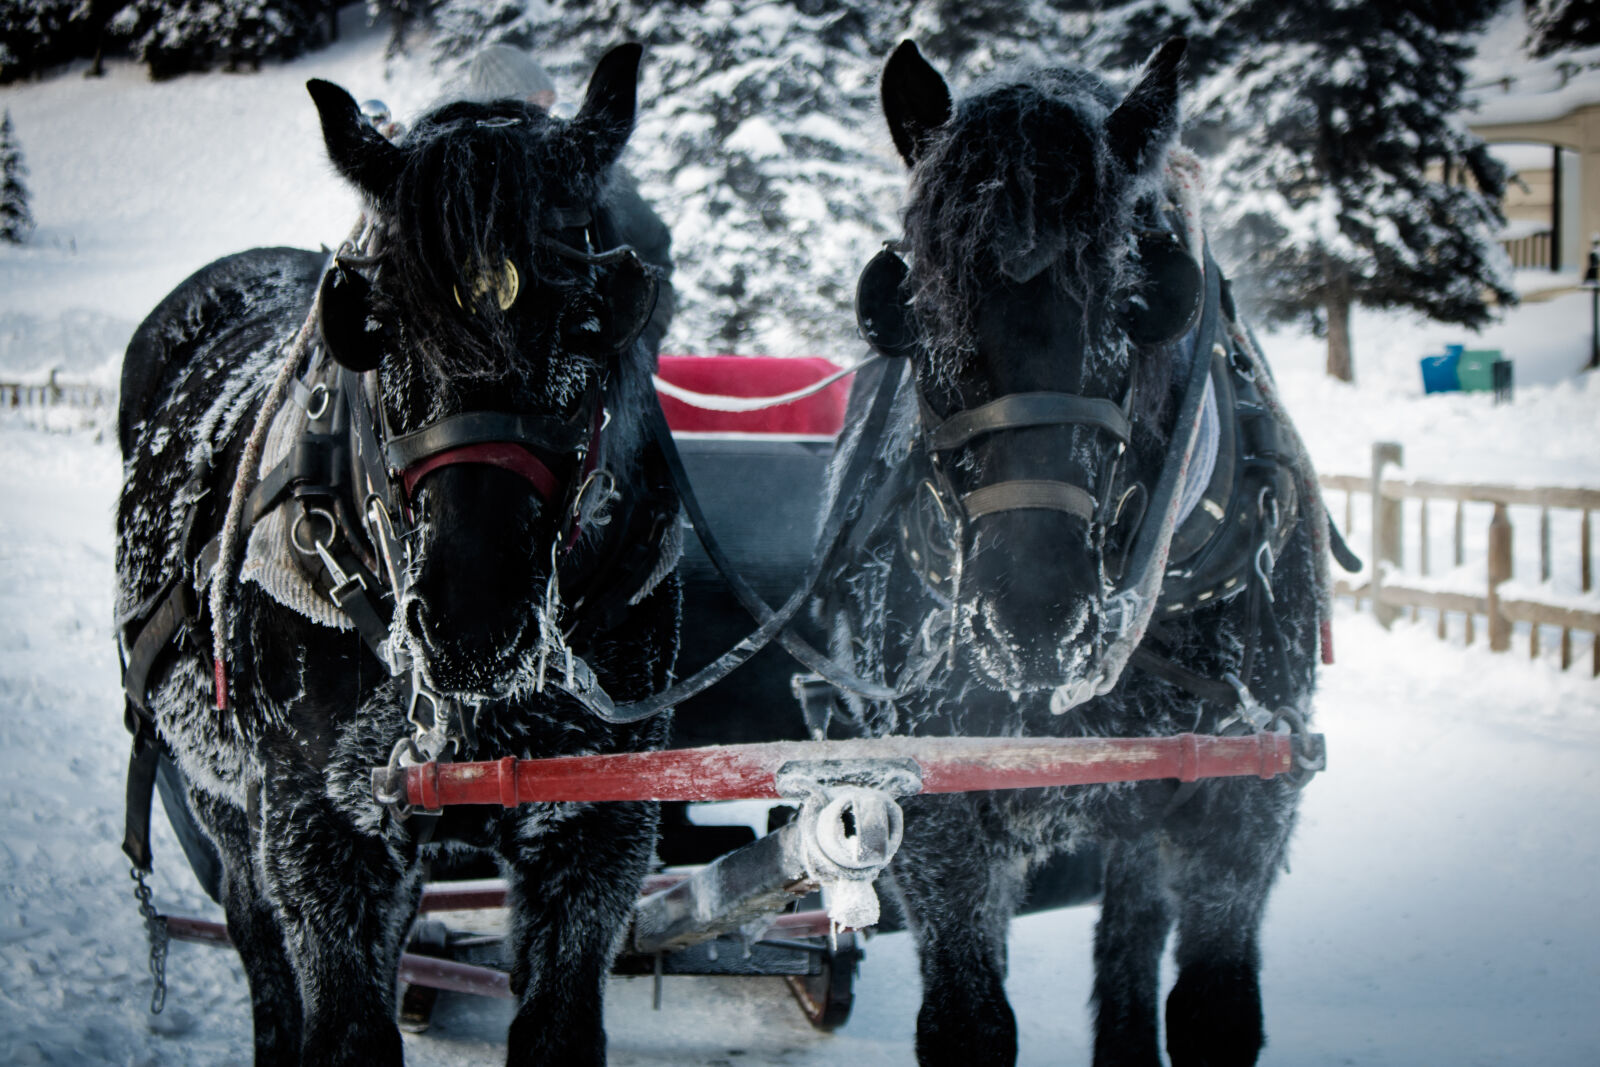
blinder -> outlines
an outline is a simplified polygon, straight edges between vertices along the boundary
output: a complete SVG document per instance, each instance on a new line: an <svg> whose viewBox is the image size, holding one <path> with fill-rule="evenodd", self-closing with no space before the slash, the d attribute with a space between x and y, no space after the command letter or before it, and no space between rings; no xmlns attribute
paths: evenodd
<svg viewBox="0 0 1600 1067"><path fill-rule="evenodd" d="M659 285L655 270L643 261L631 246L623 245L598 253L583 250L556 238L546 238L545 245L558 256L594 268L595 286L606 312L599 319L598 336L602 350L614 353L623 352L634 343L648 325L659 297Z"/></svg>
<svg viewBox="0 0 1600 1067"><path fill-rule="evenodd" d="M608 270L601 273L598 288L607 312L601 319L600 339L603 350L622 353L632 346L648 325L654 313L659 297L659 285L655 271L629 248L629 255L621 258Z"/></svg>
<svg viewBox="0 0 1600 1067"><path fill-rule="evenodd" d="M1177 234L1163 229L1140 230L1137 237L1138 259L1145 281L1123 306L1119 319L1131 342L1138 347L1160 347L1174 343L1192 330L1200 317L1204 294L1204 277L1199 264L1183 246Z"/></svg>
<svg viewBox="0 0 1600 1067"><path fill-rule="evenodd" d="M371 282L361 274L336 259L324 275L320 285L319 299L321 306L319 326L324 349L341 366L358 373L377 369L387 346L367 330L372 288Z"/></svg>
<svg viewBox="0 0 1600 1067"><path fill-rule="evenodd" d="M909 272L907 264L887 245L871 259L859 276L855 299L859 333L876 352L889 357L910 355L916 341L915 333L910 321L910 309L902 294L902 288Z"/></svg>

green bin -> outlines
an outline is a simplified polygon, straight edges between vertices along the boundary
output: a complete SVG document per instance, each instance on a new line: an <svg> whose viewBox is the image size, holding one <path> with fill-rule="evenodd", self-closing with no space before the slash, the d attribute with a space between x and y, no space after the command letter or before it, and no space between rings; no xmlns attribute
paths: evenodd
<svg viewBox="0 0 1600 1067"><path fill-rule="evenodd" d="M1493 364L1503 361L1501 350L1466 350L1461 354L1457 367L1460 389L1465 392L1488 392L1494 389Z"/></svg>

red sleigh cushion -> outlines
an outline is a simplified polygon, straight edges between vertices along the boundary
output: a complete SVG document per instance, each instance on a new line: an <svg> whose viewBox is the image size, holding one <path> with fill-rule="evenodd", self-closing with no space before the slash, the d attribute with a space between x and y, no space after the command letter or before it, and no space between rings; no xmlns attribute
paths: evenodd
<svg viewBox="0 0 1600 1067"><path fill-rule="evenodd" d="M659 360L658 375L668 386L657 390L668 422L675 434L752 434L781 436L795 439L832 440L842 427L849 394L850 376L840 379L809 396L775 406L751 411L712 411L672 394L672 388L710 397L773 397L804 389L840 369L828 359L729 355L707 356L662 355Z"/></svg>

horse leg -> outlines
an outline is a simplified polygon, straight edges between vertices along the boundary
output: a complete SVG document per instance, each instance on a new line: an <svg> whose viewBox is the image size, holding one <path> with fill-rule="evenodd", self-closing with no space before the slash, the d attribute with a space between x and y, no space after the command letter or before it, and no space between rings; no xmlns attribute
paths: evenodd
<svg viewBox="0 0 1600 1067"><path fill-rule="evenodd" d="M251 995L256 1065L294 1067L300 1063L302 1008L296 976L285 950L283 932L276 911L266 897L256 867L246 819L239 809L192 789L189 793L190 806L216 845L223 862L222 895L228 933L244 967Z"/></svg>
<svg viewBox="0 0 1600 1067"><path fill-rule="evenodd" d="M267 765L261 831L268 889L283 924L289 953L299 980L304 1006L302 1058L305 1065L401 1064L404 1054L394 1004L398 958L416 901L417 848L403 832L374 833L324 795L322 777L309 769L275 762ZM375 815L368 826L389 827L392 823Z"/></svg>
<svg viewBox="0 0 1600 1067"><path fill-rule="evenodd" d="M1219 795L1202 817L1213 826L1212 832L1174 833L1170 866L1178 907L1177 981L1166 1002L1167 1048L1173 1067L1246 1067L1255 1063L1265 1040L1259 981L1260 959L1259 935L1266 899L1282 860L1293 817L1285 785L1244 781L1213 784ZM1216 825L1233 827L1231 833L1215 833Z"/></svg>
<svg viewBox="0 0 1600 1067"><path fill-rule="evenodd" d="M1095 932L1095 978L1092 1000L1096 1008L1094 1058L1095 1067L1159 1067L1161 1062L1157 1037L1157 1020L1160 959L1173 918L1162 881L1161 861L1155 841L1148 836L1130 840L1117 840L1109 843L1100 918Z"/></svg>
<svg viewBox="0 0 1600 1067"><path fill-rule="evenodd" d="M906 798L904 838L893 867L893 882L918 947L923 994L917 1025L916 1052L920 1067L1012 1065L1017 1057L1016 1021L1003 989L1007 960L1006 938L1009 920L1019 900L1024 881L1022 860L1010 861L993 853L976 797L963 795Z"/></svg>
<svg viewBox="0 0 1600 1067"><path fill-rule="evenodd" d="M612 958L634 907L648 863L659 812L655 804L533 806L506 818L502 851L509 864L512 955L511 986L519 1004L508 1035L507 1065L560 1064L569 1067L605 1064L606 1045L603 1021L604 989Z"/></svg>

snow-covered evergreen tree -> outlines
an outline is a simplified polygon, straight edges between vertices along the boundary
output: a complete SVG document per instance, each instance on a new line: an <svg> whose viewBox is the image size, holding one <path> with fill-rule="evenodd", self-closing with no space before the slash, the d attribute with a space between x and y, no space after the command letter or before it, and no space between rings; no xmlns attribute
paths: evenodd
<svg viewBox="0 0 1600 1067"><path fill-rule="evenodd" d="M1103 73L1137 71L1160 45L1172 37L1184 36L1188 42L1184 62L1184 77L1191 82L1229 59L1239 42L1231 35L1237 28L1221 19L1226 6L1225 0L1054 0L1065 11L1089 14L1074 60Z"/></svg>
<svg viewBox="0 0 1600 1067"><path fill-rule="evenodd" d="M546 6L539 0L436 0L427 16L433 27L432 46L437 57L443 60L467 56L490 43L504 43L526 48L534 43L534 16L530 16L529 9L539 10Z"/></svg>
<svg viewBox="0 0 1600 1067"><path fill-rule="evenodd" d="M499 39L528 45L556 78L562 95L556 109L575 107L594 61L606 46L626 37L646 44L638 128L625 161L673 231L679 307L668 345L685 350L824 354L848 360L861 351L851 310L856 274L882 242L897 235L906 176L881 117L877 86L884 59L902 38L913 37L959 91L975 78L1017 63L1074 63L1100 15L1064 0L794 0L531 0L523 18L502 21L500 0L446 0L434 10L438 46L453 59Z"/></svg>
<svg viewBox="0 0 1600 1067"><path fill-rule="evenodd" d="M152 77L161 78L192 71L223 67L228 69L257 68L262 58L288 59L324 42L331 10L325 0L130 0L113 19L112 28L130 41L133 53L148 66Z"/></svg>
<svg viewBox="0 0 1600 1067"><path fill-rule="evenodd" d="M1509 264L1495 240L1506 179L1504 169L1466 128L1461 115L1465 62L1473 52L1467 37L1497 11L1499 0L1466 0L1442 6L1427 0L1327 0L1315 5L1289 5L1277 0L1233 0L1224 15L1229 31L1258 42L1203 84L1197 105L1204 118L1233 137L1213 162L1212 239L1241 275L1240 290L1257 311L1280 320L1309 312L1328 336L1328 373L1349 381L1354 377L1348 320L1351 304L1413 308L1439 320L1478 329L1493 315L1486 297L1514 303Z"/></svg>
<svg viewBox="0 0 1600 1067"><path fill-rule="evenodd" d="M0 84L34 74L48 67L92 52L93 42L89 20L91 5L83 0L0 0Z"/></svg>
<svg viewBox="0 0 1600 1067"><path fill-rule="evenodd" d="M1533 57L1544 57L1563 50L1600 45L1600 6L1592 0L1524 0L1528 29L1527 50Z"/></svg>
<svg viewBox="0 0 1600 1067"><path fill-rule="evenodd" d="M821 353L851 359L860 351L850 310L856 273L882 241L899 232L895 212L905 180L877 110L877 77L891 40L879 14L840 0L803 0L792 8L749 0L556 0L530 6L525 20L501 28L523 33L558 85L557 112L570 114L582 99L585 81L601 51L624 36L647 44L639 100L641 117L624 161L673 232L678 309L668 347L699 352ZM480 10L493 10L493 1L476 0Z"/></svg>
<svg viewBox="0 0 1600 1067"><path fill-rule="evenodd" d="M23 243L35 225L28 203L29 193L22 179L27 172L9 110L6 110L0 124L0 239L13 243Z"/></svg>

